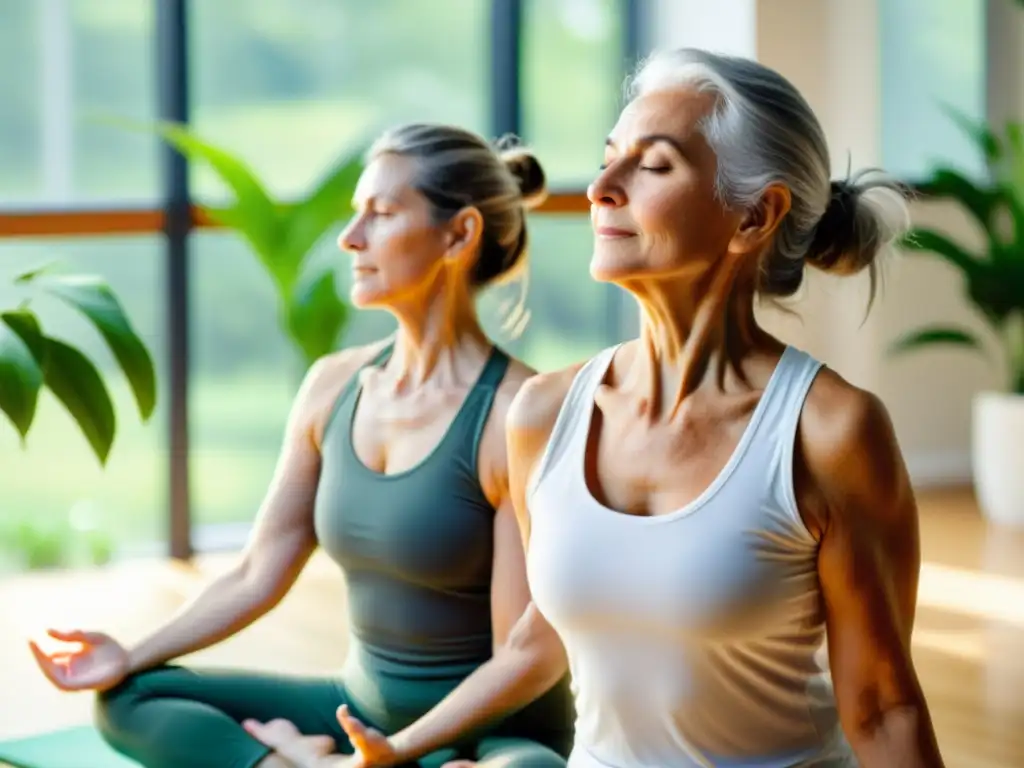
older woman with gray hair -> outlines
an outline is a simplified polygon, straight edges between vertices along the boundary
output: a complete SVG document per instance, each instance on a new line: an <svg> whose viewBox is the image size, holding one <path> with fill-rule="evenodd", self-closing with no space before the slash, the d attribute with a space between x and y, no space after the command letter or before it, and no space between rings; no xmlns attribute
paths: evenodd
<svg viewBox="0 0 1024 768"><path fill-rule="evenodd" d="M633 79L627 104L608 139L602 168L589 190L595 239L591 275L629 291L642 311L639 338L608 348L580 366L532 378L518 393L507 418L510 485L526 547L532 602L502 648L427 715L388 739L341 712L358 754L341 765L384 765L410 760L535 699L571 671L578 720L570 768L743 768L942 766L929 714L913 665L910 648L920 562L917 508L885 406L809 355L772 337L755 319L755 300L793 295L808 266L844 276L876 268L879 256L907 223L906 204L899 187L877 172L832 181L829 153L821 126L805 100L782 75L752 61L691 49L652 56Z"/></svg>

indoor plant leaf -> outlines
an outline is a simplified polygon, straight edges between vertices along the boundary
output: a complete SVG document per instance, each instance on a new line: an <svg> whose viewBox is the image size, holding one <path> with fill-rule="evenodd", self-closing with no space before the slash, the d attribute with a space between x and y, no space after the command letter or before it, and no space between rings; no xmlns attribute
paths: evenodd
<svg viewBox="0 0 1024 768"><path fill-rule="evenodd" d="M998 162L1004 153L1001 141L985 122L971 118L965 112L945 103L940 106L943 110L974 142L982 152L987 162L991 165Z"/></svg>
<svg viewBox="0 0 1024 768"><path fill-rule="evenodd" d="M318 358L334 350L348 316L348 305L337 295L334 270L326 266L307 272L299 283L287 309L287 323L289 332L299 347L308 366Z"/></svg>
<svg viewBox="0 0 1024 768"><path fill-rule="evenodd" d="M993 215L1003 198L999 191L980 187L961 173L953 169L942 167L935 170L925 185L929 196L952 199L960 204L978 220L987 233L991 234Z"/></svg>
<svg viewBox="0 0 1024 768"><path fill-rule="evenodd" d="M153 412L156 401L156 372L151 356L129 321L120 303L106 282L97 277L72 275L49 278L41 283L44 288L78 310L91 321L103 337L118 363L131 388L142 419L147 421Z"/></svg>
<svg viewBox="0 0 1024 768"><path fill-rule="evenodd" d="M938 344L951 344L971 347L983 351L983 346L974 335L967 331L949 326L933 326L914 331L906 334L892 343L889 350L892 355L923 347Z"/></svg>
<svg viewBox="0 0 1024 768"><path fill-rule="evenodd" d="M0 407L17 430L23 441L27 435L35 416L39 392L43 382L43 369L30 348L17 332L7 324L7 312L0 314Z"/></svg>
<svg viewBox="0 0 1024 768"><path fill-rule="evenodd" d="M105 465L113 442L116 426L113 404L105 384L93 363L75 348L57 339L45 337L47 358L44 373L45 384L65 407L79 427L101 464Z"/></svg>
<svg viewBox="0 0 1024 768"><path fill-rule="evenodd" d="M187 129L171 123L161 123L159 129L160 135L191 160L201 160L212 168L235 195L234 203L226 207L203 207L204 211L217 222L238 232L245 237L266 266L274 280L286 291L292 286L297 270L289 269L274 257L280 246L281 230L278 209L265 188L245 162L223 149L201 139Z"/></svg>
<svg viewBox="0 0 1024 768"><path fill-rule="evenodd" d="M917 227L910 229L901 239L901 245L908 250L934 253L960 269L969 278L976 274L982 264L971 253L967 251L949 237L941 233L930 229Z"/></svg>
<svg viewBox="0 0 1024 768"><path fill-rule="evenodd" d="M363 169L362 151L345 157L325 177L314 191L305 199L290 208L287 215L283 249L298 266L307 253L314 247L330 226L352 214L352 200L359 177Z"/></svg>

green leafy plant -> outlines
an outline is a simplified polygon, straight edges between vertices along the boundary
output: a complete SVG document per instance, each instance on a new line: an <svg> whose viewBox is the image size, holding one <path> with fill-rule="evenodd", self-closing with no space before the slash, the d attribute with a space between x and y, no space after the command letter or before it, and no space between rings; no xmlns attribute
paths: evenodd
<svg viewBox="0 0 1024 768"><path fill-rule="evenodd" d="M970 250L942 232L928 228L914 228L904 237L903 246L910 251L933 254L957 268L963 276L967 296L995 333L1009 362L1010 373L1009 390L1024 395L1024 124L1010 122L999 135L986 125L949 109L953 118L972 138L986 158L990 172L988 181L976 182L950 167L937 167L924 185L929 196L954 200L980 224L985 236L985 247L980 253ZM919 329L898 339L891 349L896 354L936 344L958 345L981 350L985 348L981 340L969 330L952 325L939 325Z"/></svg>
<svg viewBox="0 0 1024 768"><path fill-rule="evenodd" d="M15 308L0 312L0 409L18 432L24 445L33 423L40 393L45 387L61 402L78 426L102 466L106 464L116 434L116 414L105 380L95 364L79 349L65 341L47 335L32 307L32 297L28 296ZM13 282L27 291L33 290L55 297L76 310L90 322L104 339L129 384L142 419L147 422L154 410L157 396L156 375L151 355L131 324L119 301L107 283L97 276L60 273L48 266L18 275Z"/></svg>
<svg viewBox="0 0 1024 768"><path fill-rule="evenodd" d="M347 154L338 161L307 196L295 202L276 201L246 163L225 149L208 142L186 128L175 124L162 124L157 128L161 136L191 161L202 162L214 170L235 197L227 207L202 207L203 212L212 220L236 232L246 241L272 281L277 292L280 325L307 367L319 357L333 350L348 320L348 304L337 294L334 269L329 266L310 264L309 253L331 227L352 214L351 202L363 165L362 152Z"/></svg>

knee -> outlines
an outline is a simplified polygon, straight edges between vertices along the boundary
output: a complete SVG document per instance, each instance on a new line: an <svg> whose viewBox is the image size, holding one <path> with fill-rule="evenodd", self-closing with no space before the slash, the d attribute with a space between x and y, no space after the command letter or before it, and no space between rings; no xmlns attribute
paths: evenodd
<svg viewBox="0 0 1024 768"><path fill-rule="evenodd" d="M93 709L93 721L96 728L108 743L115 746L123 739L124 735L130 728L133 712L144 699L147 686L147 678L158 673L154 670L140 673L129 677L114 687L95 695Z"/></svg>
<svg viewBox="0 0 1024 768"><path fill-rule="evenodd" d="M551 749L538 743L524 740L510 739L482 745L478 755L478 768L566 768L567 760Z"/></svg>

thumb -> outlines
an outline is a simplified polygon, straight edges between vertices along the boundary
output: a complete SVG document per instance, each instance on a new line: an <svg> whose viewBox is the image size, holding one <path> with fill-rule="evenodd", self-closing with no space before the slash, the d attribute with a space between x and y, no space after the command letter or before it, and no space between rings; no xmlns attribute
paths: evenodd
<svg viewBox="0 0 1024 768"><path fill-rule="evenodd" d="M86 644L96 644L104 642L107 638L105 635L95 632L88 632L80 630L66 630L48 629L47 634L53 638L65 642L74 642Z"/></svg>

